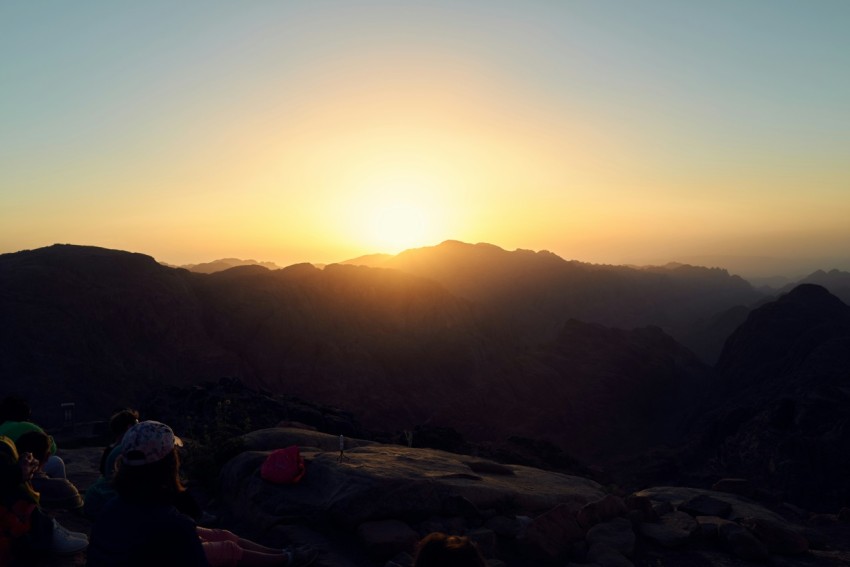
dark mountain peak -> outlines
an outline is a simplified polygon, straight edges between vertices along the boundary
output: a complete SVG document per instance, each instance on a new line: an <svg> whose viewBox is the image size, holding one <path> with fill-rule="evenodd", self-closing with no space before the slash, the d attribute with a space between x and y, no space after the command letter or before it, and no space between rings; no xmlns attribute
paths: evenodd
<svg viewBox="0 0 850 567"><path fill-rule="evenodd" d="M814 284L800 284L774 301L765 304L752 311L748 319L741 328L743 332L753 332L756 327L760 329L778 328L792 326L800 330L826 322L846 319L850 314L850 308L839 299L822 286Z"/></svg>
<svg viewBox="0 0 850 567"><path fill-rule="evenodd" d="M495 245L487 243L470 244L454 240L448 240L436 246L409 249L387 260L384 265L410 271L428 270L437 273L448 270L464 273L475 272L508 273L518 270L532 270L540 267L563 266L573 264L548 251L536 252L532 250L520 249L509 251Z"/></svg>
<svg viewBox="0 0 850 567"><path fill-rule="evenodd" d="M280 270L279 273L283 275L299 275L316 274L322 270L310 263L297 263L299 264L294 264Z"/></svg>
<svg viewBox="0 0 850 567"><path fill-rule="evenodd" d="M24 278L29 272L34 271L42 274L51 273L58 274L56 283L65 278L70 278L74 281L100 281L105 278L119 276L132 278L155 274L161 274L173 270L158 263L153 257L142 254L96 247L65 244L55 244L48 247L0 255L0 270L9 270L8 277L16 279Z"/></svg>
<svg viewBox="0 0 850 567"><path fill-rule="evenodd" d="M847 307L840 299L831 293L824 287L820 285L811 283L804 283L798 285L778 299L778 303L783 304L792 304L811 309L812 308L836 309L840 310Z"/></svg>
<svg viewBox="0 0 850 567"><path fill-rule="evenodd" d="M799 285L806 284L814 284L824 287L831 293L840 299L845 303L850 304L850 273L836 269L832 269L828 271L822 270L818 270L810 274L796 283L789 284L783 287L779 292L788 292Z"/></svg>
<svg viewBox="0 0 850 567"><path fill-rule="evenodd" d="M776 300L753 310L743 324L729 337L719 359L717 367L727 380L733 383L736 377L745 376L753 383L770 379L778 370L801 365L810 354L837 336L846 336L850 327L850 308L822 286L811 284L801 284Z"/></svg>
<svg viewBox="0 0 850 567"><path fill-rule="evenodd" d="M845 472L850 464L847 430L848 378L847 369L850 365L850 308L822 286L804 283L775 300L752 311L747 319L728 339L716 368L718 375L706 399L714 409L708 414L704 440L707 461L724 463L725 474L744 478L779 491L779 498L815 507L831 506L849 498Z"/></svg>
<svg viewBox="0 0 850 567"><path fill-rule="evenodd" d="M96 261L101 259L120 260L142 264L155 265L159 264L150 256L143 254L92 246L65 244L58 244L32 250L25 250L13 253L0 255L0 258L7 259L11 261L36 262L43 264L69 264L80 261Z"/></svg>

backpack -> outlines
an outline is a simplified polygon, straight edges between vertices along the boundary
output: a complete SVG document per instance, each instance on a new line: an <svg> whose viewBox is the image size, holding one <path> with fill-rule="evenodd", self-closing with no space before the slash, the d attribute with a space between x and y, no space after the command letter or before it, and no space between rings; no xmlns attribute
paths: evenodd
<svg viewBox="0 0 850 567"><path fill-rule="evenodd" d="M260 473L263 480L277 484L293 484L299 482L303 477L306 471L305 464L297 445L293 445L288 447L276 450L269 454L261 466Z"/></svg>

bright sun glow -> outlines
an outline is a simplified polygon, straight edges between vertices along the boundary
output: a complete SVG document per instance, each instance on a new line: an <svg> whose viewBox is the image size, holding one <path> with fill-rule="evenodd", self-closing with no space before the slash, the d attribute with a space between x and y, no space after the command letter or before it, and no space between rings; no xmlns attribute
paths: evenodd
<svg viewBox="0 0 850 567"><path fill-rule="evenodd" d="M429 244L429 227L427 211L413 203L400 202L400 201L374 205L367 215L364 237L370 242L374 242L385 251L393 253L409 248Z"/></svg>
<svg viewBox="0 0 850 567"><path fill-rule="evenodd" d="M357 241L371 252L397 253L409 248L432 245L442 237L444 214L440 205L439 184L425 177L413 177L409 175L386 175L365 181L348 207L348 237Z"/></svg>

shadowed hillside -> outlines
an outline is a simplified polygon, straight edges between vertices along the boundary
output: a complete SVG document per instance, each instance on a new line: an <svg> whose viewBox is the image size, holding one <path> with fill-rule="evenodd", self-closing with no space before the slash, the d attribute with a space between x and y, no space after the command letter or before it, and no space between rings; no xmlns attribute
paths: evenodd
<svg viewBox="0 0 850 567"><path fill-rule="evenodd" d="M203 307L192 287L188 272L162 266L148 256L91 247L56 245L48 248L0 256L0 311L4 323L0 327L0 375L4 391L18 391L28 396L41 420L52 420L61 402L76 402L79 419L101 415L161 382L189 384L200 374L228 373L235 369L236 358L212 341L203 324Z"/></svg>
<svg viewBox="0 0 850 567"><path fill-rule="evenodd" d="M719 312L738 305L749 305L763 297L748 282L721 269L672 264L667 266L639 268L590 264L566 260L547 251L517 250L510 252L489 244L470 244L448 240L437 246L408 250L390 258L380 257L374 265L368 256L350 262L397 269L439 282L452 292L481 306L483 312L496 319L509 321L520 328L528 341L550 340L556 336L564 321L571 318L621 328L653 325L661 327L688 346L712 360L719 350L718 340L699 332L708 320Z"/></svg>
<svg viewBox="0 0 850 567"><path fill-rule="evenodd" d="M4 388L30 397L37 412L53 412L60 402L75 401L78 420L101 416L120 404L135 404L140 397L166 384L187 385L233 375L252 387L345 408L368 427L390 431L418 426L454 426L472 438L500 440L512 434L545 439L590 458L604 460L608 452L630 451L670 439L667 426L680 417L681 398L704 368L661 330L617 331L575 321L559 323L560 332L553 339L534 344L514 322L452 293L435 281L394 270L338 265L321 270L305 263L274 272L258 266L239 267L207 275L161 266L148 256L96 248L58 246L0 256L0 294L4 315L0 367ZM553 266L563 262L552 255Z"/></svg>
<svg viewBox="0 0 850 567"><path fill-rule="evenodd" d="M705 418L703 443L705 470L717 470L751 479L780 499L784 498L817 509L830 509L836 504L850 501L846 472L850 466L850 372L850 307L820 286L804 283L777 300L755 309L727 342L717 366L717 375L710 402L712 409Z"/></svg>
<svg viewBox="0 0 850 567"><path fill-rule="evenodd" d="M423 421L435 413L456 413L456 396L446 395L453 388L469 393L493 354L493 340L485 340L468 303L454 297L435 283L398 272L350 266L330 266L323 271L305 263L274 272L253 268L238 268L193 281L198 297L205 306L205 326L216 342L240 357L239 375L249 384L278 392L286 392L332 404L364 410L364 421L370 425L409 425Z"/></svg>
<svg viewBox="0 0 850 567"><path fill-rule="evenodd" d="M703 391L709 371L694 355L657 327L640 328L629 331L569 320L553 342L531 350L509 362L499 373L515 400L514 411L508 410L515 428L525 428L556 443L589 462L600 463L637 454L655 445L680 441L681 428Z"/></svg>

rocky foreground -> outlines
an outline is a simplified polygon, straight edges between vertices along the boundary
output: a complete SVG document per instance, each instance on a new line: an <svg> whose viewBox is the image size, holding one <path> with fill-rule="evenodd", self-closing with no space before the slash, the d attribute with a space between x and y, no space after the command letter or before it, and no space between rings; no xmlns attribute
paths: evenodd
<svg viewBox="0 0 850 567"><path fill-rule="evenodd" d="M467 535L477 542L491 566L559 565L636 566L729 566L753 564L830 566L850 564L850 514L813 515L787 504L771 510L740 494L752 489L745 481L724 481L713 491L682 487L654 487L627 495L614 494L596 482L584 478L429 449L418 449L346 438L346 451L340 459L338 437L296 428L275 428L252 432L242 437L242 451L225 465L220 474L220 496L208 502L204 523L225 527L269 545L309 543L321 550L318 565L409 567L412 551L420 536L438 530ZM304 479L296 485L274 485L260 479L259 468L271 450L294 444L300 447L308 468ZM100 449L84 448L63 451L72 480L83 488L95 480ZM84 518L61 513L58 520L69 528L88 532L90 525ZM85 565L82 555L43 563L52 566Z"/></svg>

